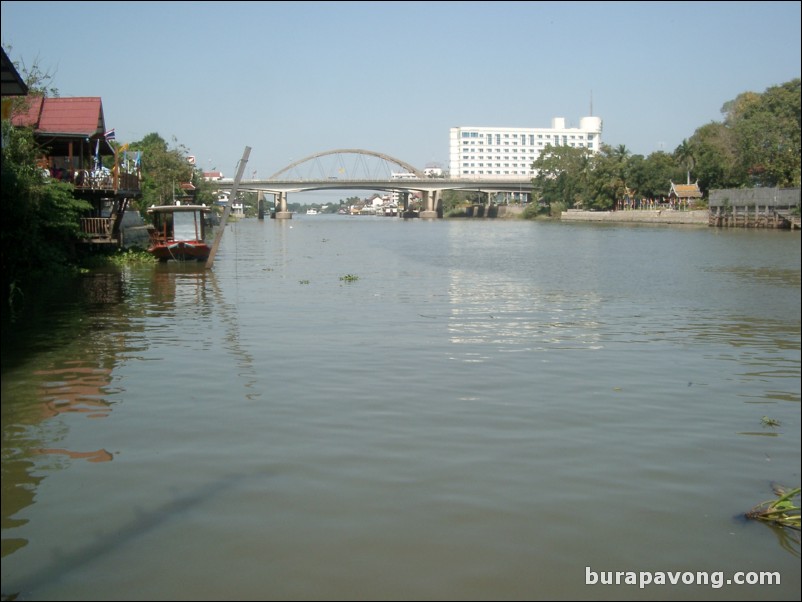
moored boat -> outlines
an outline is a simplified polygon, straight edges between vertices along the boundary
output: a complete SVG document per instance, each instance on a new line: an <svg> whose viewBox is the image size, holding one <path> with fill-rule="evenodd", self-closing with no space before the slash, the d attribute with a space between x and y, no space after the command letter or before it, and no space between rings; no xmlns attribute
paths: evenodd
<svg viewBox="0 0 802 602"><path fill-rule="evenodd" d="M152 216L153 224L149 229L150 239L150 245L147 251L163 262L170 260L181 261L207 261L212 248L206 243L206 233L208 226L211 209L203 205L176 205L152 206L146 212Z"/></svg>

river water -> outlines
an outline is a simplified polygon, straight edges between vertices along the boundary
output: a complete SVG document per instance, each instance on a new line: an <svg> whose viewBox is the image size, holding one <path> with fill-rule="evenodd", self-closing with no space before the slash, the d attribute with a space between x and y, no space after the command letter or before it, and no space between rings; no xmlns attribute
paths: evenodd
<svg viewBox="0 0 802 602"><path fill-rule="evenodd" d="M89 274L2 328L2 587L4 599L54 600L233 599L576 599L799 600L800 594L799 536L741 518L752 506L773 496L772 485L800 485L800 234L791 232L481 220L408 221L390 218L299 215L290 221L243 220L227 226L213 269L173 263ZM615 571L707 573L709 584L605 585L593 580ZM726 585L737 573L778 573L780 585Z"/></svg>

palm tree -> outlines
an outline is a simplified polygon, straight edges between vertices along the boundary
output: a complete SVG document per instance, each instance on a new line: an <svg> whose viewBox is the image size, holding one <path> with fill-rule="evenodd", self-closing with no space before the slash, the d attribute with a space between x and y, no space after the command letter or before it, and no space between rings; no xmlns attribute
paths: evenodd
<svg viewBox="0 0 802 602"><path fill-rule="evenodd" d="M692 144L686 139L683 139L682 143L678 146L674 152L674 158L687 169L687 184L690 184L690 173L695 165L694 149Z"/></svg>
<svg viewBox="0 0 802 602"><path fill-rule="evenodd" d="M612 149L612 154L618 161L622 163L626 161L627 158L631 153L623 143Z"/></svg>

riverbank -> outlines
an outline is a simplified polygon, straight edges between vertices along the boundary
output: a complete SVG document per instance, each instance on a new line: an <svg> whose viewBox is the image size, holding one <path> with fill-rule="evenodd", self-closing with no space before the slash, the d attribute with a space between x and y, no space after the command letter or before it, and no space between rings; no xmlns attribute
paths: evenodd
<svg viewBox="0 0 802 602"><path fill-rule="evenodd" d="M568 210L561 213L561 221L581 221L627 223L681 224L708 226L709 222L708 210L703 210L686 211L656 210L616 211L596 211Z"/></svg>

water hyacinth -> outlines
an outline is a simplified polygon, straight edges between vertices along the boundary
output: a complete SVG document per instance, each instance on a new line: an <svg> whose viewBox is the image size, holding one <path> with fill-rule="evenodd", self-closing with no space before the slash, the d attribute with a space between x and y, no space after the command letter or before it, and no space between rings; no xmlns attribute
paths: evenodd
<svg viewBox="0 0 802 602"><path fill-rule="evenodd" d="M800 530L800 508L799 504L800 488L787 489L776 485L773 489L778 498L765 501L758 504L744 515L748 518L758 520L778 526Z"/></svg>

